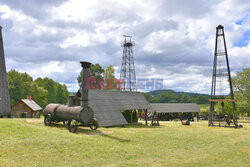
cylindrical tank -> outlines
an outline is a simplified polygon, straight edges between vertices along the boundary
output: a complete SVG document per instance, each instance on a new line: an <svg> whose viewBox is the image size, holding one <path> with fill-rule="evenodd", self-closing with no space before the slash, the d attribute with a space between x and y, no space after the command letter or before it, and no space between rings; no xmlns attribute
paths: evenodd
<svg viewBox="0 0 250 167"><path fill-rule="evenodd" d="M58 106L60 106L60 104L56 104L50 103L52 104L48 104L43 111L44 116L48 115L49 113L54 120L55 117L55 111Z"/></svg>
<svg viewBox="0 0 250 167"><path fill-rule="evenodd" d="M68 105L52 104L47 105L43 111L45 116L49 114L51 115L52 119L53 120L57 121L74 120L81 122L86 125L90 124L93 120L94 116L93 110L88 106L88 97L87 78L91 75L89 74L91 63L83 61L84 62L80 62L83 69L82 76L82 85L80 89L81 91L81 106L73 106L74 104L74 100L72 95L72 97L70 96L69 98Z"/></svg>
<svg viewBox="0 0 250 167"><path fill-rule="evenodd" d="M53 120L59 121L70 120L74 120L87 124L92 121L93 117L93 112L91 108L89 107L83 109L81 106L70 107L66 105L54 104L50 104L46 106L43 112L45 116L49 114L50 114Z"/></svg>
<svg viewBox="0 0 250 167"><path fill-rule="evenodd" d="M81 106L71 107L69 107L65 105L59 105L55 111L55 115L57 119L66 120L75 120L81 122L82 122L80 115L83 109Z"/></svg>

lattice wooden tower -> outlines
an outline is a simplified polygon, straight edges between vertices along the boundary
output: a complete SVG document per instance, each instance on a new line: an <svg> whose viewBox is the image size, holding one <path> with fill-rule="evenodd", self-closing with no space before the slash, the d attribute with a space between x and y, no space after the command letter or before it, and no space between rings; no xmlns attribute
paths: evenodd
<svg viewBox="0 0 250 167"><path fill-rule="evenodd" d="M131 40L132 36L130 36L124 35L125 38L123 44L122 42L123 52L121 67L120 79L123 80L123 84L121 84L122 88L122 90L127 91L137 91L136 79L134 62L133 53L133 48L134 44Z"/></svg>
<svg viewBox="0 0 250 167"><path fill-rule="evenodd" d="M10 117L10 113L11 109L10 108L10 104L9 93L7 80L6 69L4 53L3 43L2 34L2 28L0 25L0 117L6 116Z"/></svg>
<svg viewBox="0 0 250 167"><path fill-rule="evenodd" d="M216 27L216 38L215 42L214 61L213 68L212 83L211 94L210 105L209 126L221 126L221 121L218 121L215 114L215 103L216 105L219 101L220 102L223 112L224 102L228 102L232 103L232 108L233 112L232 121L228 115L227 118L223 118L228 124L230 127L230 122L232 122L234 127L238 127L236 112L235 107L235 102L232 85L231 78L230 69L227 51L226 43L225 39L224 28L221 24Z"/></svg>

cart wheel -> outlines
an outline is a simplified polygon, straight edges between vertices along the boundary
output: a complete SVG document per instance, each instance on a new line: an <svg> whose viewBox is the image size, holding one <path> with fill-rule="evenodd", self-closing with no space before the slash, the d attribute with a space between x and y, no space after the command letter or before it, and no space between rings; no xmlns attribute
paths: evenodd
<svg viewBox="0 0 250 167"><path fill-rule="evenodd" d="M77 121L73 120L69 120L68 123L68 128L69 132L75 133L77 131L78 125Z"/></svg>
<svg viewBox="0 0 250 167"><path fill-rule="evenodd" d="M52 121L51 115L49 114L45 116L44 119L44 123L46 126L50 126Z"/></svg>
<svg viewBox="0 0 250 167"><path fill-rule="evenodd" d="M99 126L97 120L94 118L90 124L91 125L89 125L91 130L96 130Z"/></svg>

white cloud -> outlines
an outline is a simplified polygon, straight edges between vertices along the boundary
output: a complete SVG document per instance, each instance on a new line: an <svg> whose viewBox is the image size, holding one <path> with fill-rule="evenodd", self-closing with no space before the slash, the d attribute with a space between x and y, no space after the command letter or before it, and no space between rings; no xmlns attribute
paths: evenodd
<svg viewBox="0 0 250 167"><path fill-rule="evenodd" d="M206 93L210 92L211 77L215 36L215 27L221 23L225 28L226 38L231 68L233 74L245 67L250 67L250 43L243 47L234 46L246 31L250 29L250 2L237 0L218 0L214 1L200 0L161 0L157 1L149 0L133 0L119 1L115 0L91 1L85 0L31 1L26 4L21 1L3 0L0 4L0 23L3 27L6 62L8 70L14 68L20 71L26 71L35 78L47 76L67 85L70 91L77 90L76 78L80 68L79 61L86 60L106 67L111 64L115 67L117 77L119 77L122 49L120 45L124 34L132 35L135 43L134 51L135 65L137 78L164 78L165 88L184 91ZM236 24L238 20L242 20L242 24Z"/></svg>

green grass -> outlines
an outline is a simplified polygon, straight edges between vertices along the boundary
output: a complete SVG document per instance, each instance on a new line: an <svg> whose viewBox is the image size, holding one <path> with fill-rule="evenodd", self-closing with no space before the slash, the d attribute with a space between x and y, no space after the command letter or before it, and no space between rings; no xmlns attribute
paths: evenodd
<svg viewBox="0 0 250 167"><path fill-rule="evenodd" d="M207 127L207 122L191 122L191 126L183 126L178 122L161 122L161 127L149 127L142 125L135 125L122 127L104 128L100 128L95 131L90 131L89 128L79 128L76 134L69 133L67 129L62 124L54 125L50 128L43 125L42 119L0 119L0 166L30 167L35 166L118 166L154 166L152 167L162 166L239 166L237 167L249 166L250 162L250 124L245 124L243 128L239 129L212 127Z"/></svg>

